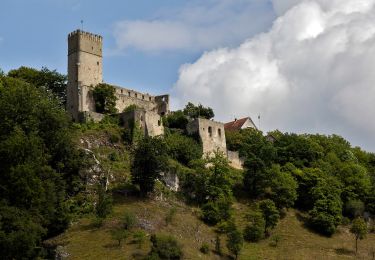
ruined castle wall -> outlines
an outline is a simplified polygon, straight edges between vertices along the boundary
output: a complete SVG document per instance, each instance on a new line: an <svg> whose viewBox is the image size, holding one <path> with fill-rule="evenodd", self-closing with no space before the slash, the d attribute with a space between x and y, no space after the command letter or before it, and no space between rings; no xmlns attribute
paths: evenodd
<svg viewBox="0 0 375 260"><path fill-rule="evenodd" d="M163 135L164 133L164 128L162 124L161 116L155 112L147 111L146 110L145 117L146 131L148 136L156 136Z"/></svg>
<svg viewBox="0 0 375 260"><path fill-rule="evenodd" d="M191 134L198 133L202 142L203 150L203 154L210 154L217 150L221 151L225 156L227 152L226 145L226 141L224 127L223 123L205 119L199 118L188 124L187 129L188 133Z"/></svg>
<svg viewBox="0 0 375 260"><path fill-rule="evenodd" d="M134 110L125 112L120 114L120 117L124 127L126 128L130 128L131 127L130 122L132 122L138 125L142 131L145 136L150 136L152 137L162 135L164 134L164 128L162 124L160 115L159 115L155 112L146 111L143 109L136 109Z"/></svg>
<svg viewBox="0 0 375 260"><path fill-rule="evenodd" d="M244 159L239 156L239 152L237 151L229 151L228 149L227 154L227 156L230 166L236 169L243 169Z"/></svg>

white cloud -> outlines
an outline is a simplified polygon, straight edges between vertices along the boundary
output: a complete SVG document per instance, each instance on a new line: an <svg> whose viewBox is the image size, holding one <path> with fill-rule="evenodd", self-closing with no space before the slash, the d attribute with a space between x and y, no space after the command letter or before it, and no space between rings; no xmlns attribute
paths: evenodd
<svg viewBox="0 0 375 260"><path fill-rule="evenodd" d="M274 15L264 0L194 0L188 2L183 8L166 11L158 15L157 18L148 20L127 20L116 23L114 29L114 35L119 49L123 49L131 47L146 51L181 50L194 51L215 48L234 44L238 44L245 39L266 28L272 20Z"/></svg>
<svg viewBox="0 0 375 260"><path fill-rule="evenodd" d="M278 128L285 131L336 133L349 138L353 143L375 151L375 119L373 121L375 92L375 0L334 0L286 1L275 0L275 9L280 15L275 21L269 32L261 34L247 40L236 48L222 48L207 52L193 64L185 64L180 68L179 77L173 91L180 106L191 100L213 107L219 120L228 120L234 117L250 115L254 117L260 112L262 119L261 128L266 131Z"/></svg>

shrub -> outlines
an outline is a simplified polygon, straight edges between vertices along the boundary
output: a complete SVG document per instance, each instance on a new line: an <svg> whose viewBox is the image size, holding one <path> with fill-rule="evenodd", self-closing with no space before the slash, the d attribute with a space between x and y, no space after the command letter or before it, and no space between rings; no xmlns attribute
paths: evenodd
<svg viewBox="0 0 375 260"><path fill-rule="evenodd" d="M125 213L122 218L122 224L124 229L126 230L130 230L135 227L137 223L137 219L135 215L131 212L125 212Z"/></svg>
<svg viewBox="0 0 375 260"><path fill-rule="evenodd" d="M365 207L364 203L360 200L350 200L346 203L345 208L345 213L349 218L354 219L354 218L362 216L364 212Z"/></svg>
<svg viewBox="0 0 375 260"><path fill-rule="evenodd" d="M138 244L138 247L141 248L145 241L147 236L145 232L142 230L138 231L136 231L133 235L133 239L136 244Z"/></svg>
<svg viewBox="0 0 375 260"><path fill-rule="evenodd" d="M96 213L97 217L102 218L106 218L112 211L112 197L111 195L106 193L105 188L100 186L99 188L98 195L98 201L96 207Z"/></svg>
<svg viewBox="0 0 375 260"><path fill-rule="evenodd" d="M235 259L237 259L240 252L243 246L243 237L240 231L236 228L229 233L228 234L227 248L228 248L231 253L235 255Z"/></svg>
<svg viewBox="0 0 375 260"><path fill-rule="evenodd" d="M282 238L282 236L280 235L273 235L270 240L271 240L270 242L270 246L275 247L277 247Z"/></svg>
<svg viewBox="0 0 375 260"><path fill-rule="evenodd" d="M203 205L202 208L202 218L204 222L210 225L215 225L220 222L220 221L229 219L231 215L231 205L229 201L225 199L220 199L220 200L213 202L209 202Z"/></svg>
<svg viewBox="0 0 375 260"><path fill-rule="evenodd" d="M182 135L178 133L172 133L167 135L165 139L168 151L168 153L172 158L185 165L188 165L189 162L193 160L198 159L202 157L202 147L192 138Z"/></svg>
<svg viewBox="0 0 375 260"><path fill-rule="evenodd" d="M244 238L248 241L253 242L257 242L263 238L264 238L265 230L266 226L266 222L263 217L262 213L258 211L253 211L248 214L247 218L249 222L244 231Z"/></svg>
<svg viewBox="0 0 375 260"><path fill-rule="evenodd" d="M261 212L262 212L265 222L265 231L268 235L271 229L275 228L280 217L279 212L276 207L274 202L273 201L268 199L269 200L266 200L260 201L258 205Z"/></svg>
<svg viewBox="0 0 375 260"><path fill-rule="evenodd" d="M118 241L118 246L121 246L122 241L126 240L129 236L129 231L121 229L111 230L111 235L114 240Z"/></svg>
<svg viewBox="0 0 375 260"><path fill-rule="evenodd" d="M171 236L163 235L155 235L155 234L151 236L150 240L152 244L152 246L151 251L149 255L152 256L157 256L161 259L181 259L183 255L182 248L181 246L175 238Z"/></svg>
<svg viewBox="0 0 375 260"><path fill-rule="evenodd" d="M115 94L115 88L112 86L104 83L100 83L95 87L93 91L93 95L95 102L95 107L97 112L99 113L103 113L108 114L117 113L116 104L117 98Z"/></svg>
<svg viewBox="0 0 375 260"><path fill-rule="evenodd" d="M209 252L209 245L207 243L203 243L201 247L200 246L200 251L204 254L208 254Z"/></svg>

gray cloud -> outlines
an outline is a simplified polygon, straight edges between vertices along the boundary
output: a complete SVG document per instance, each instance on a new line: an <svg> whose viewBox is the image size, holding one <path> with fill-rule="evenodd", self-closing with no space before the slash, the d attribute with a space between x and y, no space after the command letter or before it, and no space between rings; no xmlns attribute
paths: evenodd
<svg viewBox="0 0 375 260"><path fill-rule="evenodd" d="M267 8L267 3L262 0L210 0L204 1L198 0L194 0L189 2L183 8L166 11L158 15L156 19L142 20L126 20L116 23L114 27L114 35L119 49L123 49L131 47L145 51L154 51L177 50L198 51L206 49L210 49L239 43L248 37L260 32L270 25L274 16L273 12Z"/></svg>
<svg viewBox="0 0 375 260"><path fill-rule="evenodd" d="M200 102L214 108L219 120L228 120L237 117L250 115L255 118L260 113L262 118L261 128L266 131L278 128L283 131L306 132L337 133L347 138L355 145L360 145L369 150L375 151L375 119L373 121L375 93L375 74L372 70L375 65L375 0L351 0L346 1L336 0L327 1L323 0L297 1L289 0L275 0L275 9L280 15L275 21L269 32L261 34L247 40L237 48L222 48L207 52L194 63L182 65L179 72L179 78L174 87L173 91L179 107L188 101Z"/></svg>

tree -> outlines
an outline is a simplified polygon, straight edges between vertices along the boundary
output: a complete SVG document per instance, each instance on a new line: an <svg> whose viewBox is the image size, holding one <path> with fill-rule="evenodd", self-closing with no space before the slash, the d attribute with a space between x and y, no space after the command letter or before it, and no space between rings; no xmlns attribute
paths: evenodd
<svg viewBox="0 0 375 260"><path fill-rule="evenodd" d="M41 240L58 234L64 230L70 223L69 209L65 202L68 197L73 196L83 187L79 174L79 169L82 165L81 158L73 142L69 118L56 98L50 93L41 88L36 87L19 79L8 77L0 77L0 193L0 197L5 206L0 208L0 232L5 239L4 246L8 248L1 251L10 253L4 258L12 259L17 258L37 258ZM21 219L4 217L11 208Z"/></svg>
<svg viewBox="0 0 375 260"><path fill-rule="evenodd" d="M132 183L139 185L141 194L146 195L154 189L154 185L157 178L160 177L160 173L166 168L167 162L167 151L165 143L160 137L145 137L144 139L140 140L135 150L134 155L134 161L132 167Z"/></svg>
<svg viewBox="0 0 375 260"><path fill-rule="evenodd" d="M155 258L150 258L153 259L164 259L177 260L182 258L183 254L181 245L178 242L174 237L165 235L157 235L153 234L150 239L152 246L151 251L149 255L151 256L155 256Z"/></svg>
<svg viewBox="0 0 375 260"><path fill-rule="evenodd" d="M168 153L172 158L185 165L187 165L192 160L198 159L202 157L202 148L194 139L178 133L173 133L166 135L165 140L168 149Z"/></svg>
<svg viewBox="0 0 375 260"><path fill-rule="evenodd" d="M99 185L98 192L98 200L96 206L96 214L98 218L105 219L112 211L112 199L111 195L107 194L104 187L100 186Z"/></svg>
<svg viewBox="0 0 375 260"><path fill-rule="evenodd" d="M313 209L309 211L310 219L310 223L313 228L317 231L324 235L331 236L336 230L337 226L341 223L342 213L342 202L340 197L341 191L340 186L334 178L328 178L319 180L318 184L311 191L311 197L314 202Z"/></svg>
<svg viewBox="0 0 375 260"><path fill-rule="evenodd" d="M264 220L262 212L258 211L251 211L247 216L248 223L244 231L244 238L248 241L254 242L258 242L260 240L264 237L266 225L266 221Z"/></svg>
<svg viewBox="0 0 375 260"><path fill-rule="evenodd" d="M350 231L352 233L355 235L355 243L356 253L357 255L358 247L358 239L362 240L363 239L366 237L367 231L367 225L363 218L356 218L353 222Z"/></svg>
<svg viewBox="0 0 375 260"><path fill-rule="evenodd" d="M350 227L350 231L355 237L355 253L359 252L358 251L358 239L362 240L363 239L366 237L367 233L367 225L363 218L356 218L353 222L351 229Z"/></svg>
<svg viewBox="0 0 375 260"><path fill-rule="evenodd" d="M67 76L59 73L55 70L49 70L48 68L44 67L40 70L23 66L19 68L8 72L8 76L14 78L20 79L37 87L40 88L51 91L59 100L62 104L66 105L67 95L66 91L67 85Z"/></svg>
<svg viewBox="0 0 375 260"><path fill-rule="evenodd" d="M188 123L188 119L186 115L181 110L177 110L177 111L172 112L166 116L163 117L163 124L165 127L178 129L185 130Z"/></svg>
<svg viewBox="0 0 375 260"><path fill-rule="evenodd" d="M227 247L230 252L235 255L235 259L237 259L240 252L243 246L243 237L241 232L236 228L235 228L230 232L228 234Z"/></svg>
<svg viewBox="0 0 375 260"><path fill-rule="evenodd" d="M279 212L276 207L274 202L271 200L267 199L267 200L260 201L258 204L258 206L260 210L261 211L265 221L265 232L268 234L271 229L275 228L280 217Z"/></svg>
<svg viewBox="0 0 375 260"><path fill-rule="evenodd" d="M120 229L116 229L111 231L111 235L113 239L118 241L118 246L121 246L122 241L126 240L129 236L129 234L130 234L128 230Z"/></svg>
<svg viewBox="0 0 375 260"><path fill-rule="evenodd" d="M213 111L212 108L208 107L204 107L200 104L197 106L190 102L188 102L188 103L183 110L183 113L187 116L191 117L192 118L197 118L201 117L203 118L210 119L214 117L215 116Z"/></svg>
<svg viewBox="0 0 375 260"><path fill-rule="evenodd" d="M95 102L95 104L96 112L101 113L110 114L117 113L116 104L117 98L115 94L116 91L114 87L110 85L103 83L101 83L96 86L95 87L93 91L93 95Z"/></svg>

